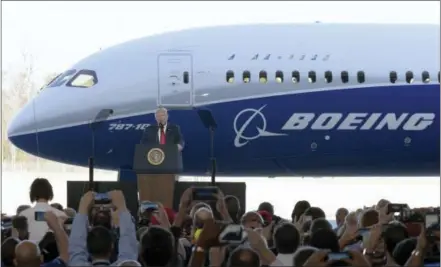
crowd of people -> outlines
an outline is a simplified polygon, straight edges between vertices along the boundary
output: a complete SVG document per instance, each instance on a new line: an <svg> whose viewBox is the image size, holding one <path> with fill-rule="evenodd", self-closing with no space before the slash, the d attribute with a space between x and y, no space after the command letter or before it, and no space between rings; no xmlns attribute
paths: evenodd
<svg viewBox="0 0 441 267"><path fill-rule="evenodd" d="M383 199L374 206L353 211L341 208L336 211L337 228L333 228L320 207L312 206L305 200L298 201L294 206L291 218L285 219L277 216L271 203L263 202L256 211L242 211L238 198L231 195L224 196L220 190L208 201L196 201L193 194L194 188L187 189L181 197L179 209L175 211L156 202L142 202L134 215L127 208L123 192L117 190L103 194L87 191L82 197L78 207L63 208L59 203L50 204L54 194L48 179L36 178L30 188L30 199L34 206L23 205L18 207L16 215L12 216L2 215L2 267L113 266L142 266L146 267L167 266L189 266L193 267L212 266L240 267L281 266L355 266L359 267L392 266L439 266L439 208L411 209L405 205L395 204Z"/></svg>

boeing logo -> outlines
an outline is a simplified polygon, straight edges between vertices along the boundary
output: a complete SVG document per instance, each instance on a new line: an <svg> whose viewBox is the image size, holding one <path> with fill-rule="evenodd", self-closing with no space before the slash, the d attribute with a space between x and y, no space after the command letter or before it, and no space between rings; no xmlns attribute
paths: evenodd
<svg viewBox="0 0 441 267"><path fill-rule="evenodd" d="M261 111L267 106L265 105L258 109L253 109L251 108L245 109L239 112L234 119L233 125L236 136L234 142L235 147L241 147L247 144L249 141L254 140L262 136L266 137L275 136L283 136L288 134L277 133L266 131L267 126L267 122L265 116ZM262 122L261 128L256 126L256 134L252 136L245 136L244 133L250 123L258 116ZM244 122L239 129L238 123L238 119L248 114L248 119Z"/></svg>
<svg viewBox="0 0 441 267"><path fill-rule="evenodd" d="M293 130L303 130L307 129L314 130L324 130L328 131L333 130L388 130L423 131L433 124L435 117L435 113L403 113L399 114L393 113L349 113L345 115L342 113L323 113L319 114L311 113L293 113L281 128L280 131ZM235 147L242 147L249 143L249 141L254 140L260 137L281 136L285 136L288 134L267 131L267 122L262 110L267 106L265 105L258 109L245 109L239 112L234 119L233 125L236 136L234 140ZM261 121L261 127L256 127L256 134L251 136L243 135L248 126L257 116ZM248 119L240 126L238 123L239 117L247 115Z"/></svg>

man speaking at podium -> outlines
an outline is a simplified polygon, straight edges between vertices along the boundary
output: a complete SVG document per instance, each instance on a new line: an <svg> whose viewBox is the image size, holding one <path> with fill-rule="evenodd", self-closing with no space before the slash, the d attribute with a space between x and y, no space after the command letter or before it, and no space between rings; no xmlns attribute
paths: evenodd
<svg viewBox="0 0 441 267"><path fill-rule="evenodd" d="M172 207L175 180L176 174L149 174L147 175L138 175L138 189L140 201L160 201L165 206ZM178 146L178 150L181 151L184 147L184 141L179 126L168 122L168 114L167 109L160 107L155 111L155 118L157 122L157 125L151 125L144 130L141 140L141 144L147 144L152 143L159 144L163 144L163 145L172 143Z"/></svg>
<svg viewBox="0 0 441 267"><path fill-rule="evenodd" d="M172 143L177 145L180 152L183 149L184 143L180 130L179 126L169 123L168 122L168 114L167 109L160 107L162 108L158 108L155 114L155 118L157 122L157 125L151 125L144 130L142 138L140 143L146 144L152 142L158 144L167 144Z"/></svg>

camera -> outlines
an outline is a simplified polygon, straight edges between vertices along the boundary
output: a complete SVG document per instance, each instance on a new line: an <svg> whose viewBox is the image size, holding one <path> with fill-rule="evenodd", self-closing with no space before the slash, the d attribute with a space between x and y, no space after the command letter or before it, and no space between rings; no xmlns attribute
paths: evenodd
<svg viewBox="0 0 441 267"><path fill-rule="evenodd" d="M328 254L328 259L331 260L336 261L346 259L350 259L351 257L349 253L347 252L342 252L332 253L332 252Z"/></svg>
<svg viewBox="0 0 441 267"><path fill-rule="evenodd" d="M209 186L207 187L195 187L193 188L192 199L195 201L212 201L217 200L217 199L216 195L220 192L219 191L218 187Z"/></svg>
<svg viewBox="0 0 441 267"><path fill-rule="evenodd" d="M111 204L111 200L108 194L109 193L95 193L94 204L97 205L107 205Z"/></svg>
<svg viewBox="0 0 441 267"><path fill-rule="evenodd" d="M157 204L153 202L147 201L143 201L140 206L140 210L141 214L145 212L146 211L154 211L158 210L158 204Z"/></svg>
<svg viewBox="0 0 441 267"><path fill-rule="evenodd" d="M396 219L403 223L424 223L425 221L424 215L420 213L411 210L407 204L403 204L391 203L389 204L388 205L387 212L388 214L393 213L399 213Z"/></svg>
<svg viewBox="0 0 441 267"><path fill-rule="evenodd" d="M229 224L231 225L226 225L226 226L221 232L219 236L219 242L222 244L242 244L245 240L247 238L247 234L244 230L244 229L241 225L233 224Z"/></svg>
<svg viewBox="0 0 441 267"><path fill-rule="evenodd" d="M139 208L139 215L138 226L141 227L147 227L150 225L151 221L151 217L153 214L153 213L157 212L158 208L158 204L148 201L142 201Z"/></svg>
<svg viewBox="0 0 441 267"><path fill-rule="evenodd" d="M45 212L43 211L38 211L34 212L34 220L39 222L41 221L45 221L45 217L44 219Z"/></svg>

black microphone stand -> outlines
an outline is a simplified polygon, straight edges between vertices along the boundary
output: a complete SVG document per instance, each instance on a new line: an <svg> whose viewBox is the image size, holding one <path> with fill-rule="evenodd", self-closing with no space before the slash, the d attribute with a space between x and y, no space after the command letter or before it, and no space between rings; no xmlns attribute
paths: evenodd
<svg viewBox="0 0 441 267"><path fill-rule="evenodd" d="M211 126L210 128L209 126L210 138L210 159L212 172L211 173L211 180L212 186L215 186L215 180L217 168L216 163L216 159L214 155L214 135L215 127Z"/></svg>
<svg viewBox="0 0 441 267"><path fill-rule="evenodd" d="M217 124L210 110L197 110L198 114L200 118L200 119L204 125L209 131L210 137L210 152L211 174L211 182L212 186L215 186L215 181L217 169L216 159L214 155L214 133L217 127Z"/></svg>
<svg viewBox="0 0 441 267"><path fill-rule="evenodd" d="M95 152L95 131L100 124L108 119L109 116L113 114L113 109L101 109L97 114L94 119L90 122L89 126L91 130L92 138L92 142L91 155L88 160L89 172L89 190L92 191L95 189L94 186L94 174Z"/></svg>

